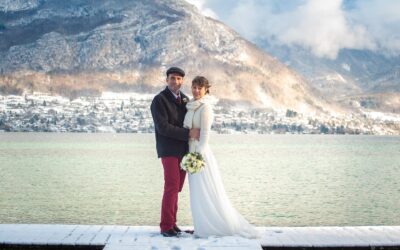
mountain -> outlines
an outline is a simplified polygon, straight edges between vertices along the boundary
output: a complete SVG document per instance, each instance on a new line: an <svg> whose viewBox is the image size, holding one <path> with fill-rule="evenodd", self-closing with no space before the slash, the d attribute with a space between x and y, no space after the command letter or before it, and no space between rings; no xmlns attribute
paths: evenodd
<svg viewBox="0 0 400 250"><path fill-rule="evenodd" d="M289 108L301 112L320 112L341 110L333 104L319 97L319 91L309 85L304 78L264 51L241 37L231 29L219 21L201 15L195 7L182 0L109 0L105 1L73 0L69 1L47 0L9 0L0 2L0 90L4 93L21 93L24 89L33 90L48 91L74 97L81 94L96 95L105 90L156 93L165 85L165 70L174 65L183 67L187 72L185 91L188 92L191 79L197 74L207 76L213 85L210 92L228 103L238 103L260 107L283 109Z"/></svg>
<svg viewBox="0 0 400 250"><path fill-rule="evenodd" d="M314 55L308 50L298 46L288 46L266 40L260 40L255 42L266 51L270 53L283 62L289 67L302 74L314 88L318 89L323 96L331 98L335 101L345 105L353 105L356 101L356 106L388 112L400 113L400 56L390 56L367 50L343 49L340 51L336 59L321 58Z"/></svg>

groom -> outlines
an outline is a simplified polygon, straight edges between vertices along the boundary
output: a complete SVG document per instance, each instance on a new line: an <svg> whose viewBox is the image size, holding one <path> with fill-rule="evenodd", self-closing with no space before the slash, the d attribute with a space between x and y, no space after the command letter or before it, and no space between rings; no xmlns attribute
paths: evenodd
<svg viewBox="0 0 400 250"><path fill-rule="evenodd" d="M186 112L186 104L188 97L181 92L180 89L183 83L185 72L181 69L177 67L170 67L166 73L166 81L167 85L164 90L154 97L151 106L151 111L155 127L156 147L158 156L161 160L164 170L164 189L161 212L161 221L160 226L162 235L166 237L177 236L181 231L176 224L176 218L178 207L178 194L182 189L185 180L186 172L180 169L180 163L183 157L188 151L188 142L189 138L199 139L200 133L200 129L191 129L183 128L183 123Z"/></svg>

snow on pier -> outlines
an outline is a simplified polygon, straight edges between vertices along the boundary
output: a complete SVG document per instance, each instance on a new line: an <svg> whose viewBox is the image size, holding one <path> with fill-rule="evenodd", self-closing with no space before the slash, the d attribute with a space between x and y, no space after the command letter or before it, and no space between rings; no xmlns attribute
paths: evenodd
<svg viewBox="0 0 400 250"><path fill-rule="evenodd" d="M251 240L238 237L222 237L196 238L189 234L184 234L178 238L166 238L161 236L158 227L150 226L128 226L106 225L69 225L47 224L0 224L0 247L6 245L40 245L91 246L104 246L104 250L163 249L214 249L225 249L242 250L277 248L368 248L384 247L400 249L400 226L370 226L348 227L258 227L263 236L259 239ZM189 227L182 227L188 230Z"/></svg>

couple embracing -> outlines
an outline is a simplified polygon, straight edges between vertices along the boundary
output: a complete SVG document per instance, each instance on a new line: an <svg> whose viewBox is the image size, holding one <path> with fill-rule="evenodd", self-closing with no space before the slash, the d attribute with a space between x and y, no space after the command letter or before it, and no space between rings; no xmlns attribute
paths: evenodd
<svg viewBox="0 0 400 250"><path fill-rule="evenodd" d="M166 76L167 87L154 98L151 105L151 111L155 126L156 146L158 156L161 160L164 170L164 190L161 211L161 234L166 237L180 236L181 230L176 224L176 218L178 207L178 194L182 189L186 175L185 171L181 169L180 164L184 155L189 152L197 152L201 154L206 165L200 173L188 174L190 194L190 205L193 219L194 231L186 231L198 237L219 236L240 236L248 238L255 238L259 236L258 231L251 225L234 209L225 192L216 160L208 144L213 117L212 101L209 95L210 83L205 77L198 76L193 79L191 87L193 99L191 100L179 90L184 82L185 71L177 67L167 69Z"/></svg>

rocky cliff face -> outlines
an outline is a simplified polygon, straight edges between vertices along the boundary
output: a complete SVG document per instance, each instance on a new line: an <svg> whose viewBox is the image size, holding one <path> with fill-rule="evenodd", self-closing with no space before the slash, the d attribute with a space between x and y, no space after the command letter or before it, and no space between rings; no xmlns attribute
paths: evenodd
<svg viewBox="0 0 400 250"><path fill-rule="evenodd" d="M244 39L224 24L201 15L195 7L181 0L155 0L151 1L139 0L109 0L105 1L83 0L60 1L56 0L45 0L15 1L7 0L0 3L0 70L0 90L17 92L23 89L43 90L70 95L82 93L95 94L104 90L155 92L163 88L165 81L164 73L167 68L174 65L184 68L187 72L185 91L188 92L191 79L196 75L203 75L209 78L213 85L211 92L220 98L236 103L241 103L270 108L289 108L302 112L311 112L334 108L317 97L316 93L303 78L274 58Z"/></svg>

